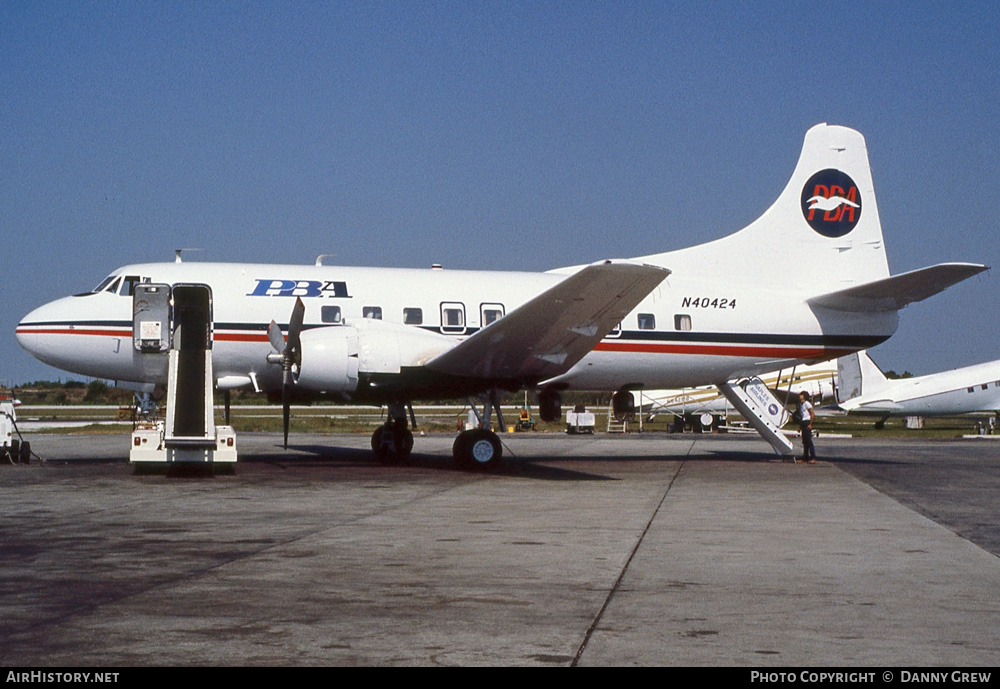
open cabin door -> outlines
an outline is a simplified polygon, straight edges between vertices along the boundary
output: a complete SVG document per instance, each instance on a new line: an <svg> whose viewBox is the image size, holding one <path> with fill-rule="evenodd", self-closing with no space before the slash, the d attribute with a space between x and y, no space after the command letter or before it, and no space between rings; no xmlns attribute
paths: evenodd
<svg viewBox="0 0 1000 689"><path fill-rule="evenodd" d="M169 285L161 284L144 283L135 285L133 295L133 346L136 351L144 353L164 353L170 348L172 339L171 289Z"/></svg>
<svg viewBox="0 0 1000 689"><path fill-rule="evenodd" d="M173 312L171 362L168 383L168 419L167 438L215 438L212 399L214 381L211 352L212 344L212 306L211 289L206 285L174 285L173 290Z"/></svg>

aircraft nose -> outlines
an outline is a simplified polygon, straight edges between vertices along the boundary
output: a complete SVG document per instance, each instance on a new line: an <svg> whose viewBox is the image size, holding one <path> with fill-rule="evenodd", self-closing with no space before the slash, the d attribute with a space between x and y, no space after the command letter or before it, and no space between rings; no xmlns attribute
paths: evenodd
<svg viewBox="0 0 1000 689"><path fill-rule="evenodd" d="M45 363L59 367L65 364L67 357L72 358L75 343L65 338L63 334L73 331L76 327L74 323L80 316L80 304L69 297L56 300L43 305L26 314L17 325L15 336L20 346L35 358Z"/></svg>
<svg viewBox="0 0 1000 689"><path fill-rule="evenodd" d="M15 336L18 343L25 351L38 358L41 350L42 342L46 325L50 318L52 309L50 303L37 308L25 315L17 325Z"/></svg>
<svg viewBox="0 0 1000 689"><path fill-rule="evenodd" d="M93 294L61 298L38 307L23 317L16 328L16 339L22 348L41 362L69 372L96 377L120 378L129 373L132 327L130 319L131 299L123 300L114 295Z"/></svg>

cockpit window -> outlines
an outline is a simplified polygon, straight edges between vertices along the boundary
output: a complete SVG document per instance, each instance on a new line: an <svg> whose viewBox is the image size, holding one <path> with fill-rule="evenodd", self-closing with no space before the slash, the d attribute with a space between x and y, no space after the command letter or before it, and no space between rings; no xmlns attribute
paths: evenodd
<svg viewBox="0 0 1000 689"><path fill-rule="evenodd" d="M103 291L108 291L113 293L117 290L119 276L114 274L107 277L103 280L95 287L89 291L73 295L79 297L87 296L100 293ZM113 281L115 286L109 287Z"/></svg>
<svg viewBox="0 0 1000 689"><path fill-rule="evenodd" d="M135 285L143 281L139 276L125 276L120 295L129 297L133 296Z"/></svg>
<svg viewBox="0 0 1000 689"><path fill-rule="evenodd" d="M111 282L115 280L120 276L111 275L106 278L96 287L90 293L98 293L103 291L109 286Z"/></svg>
<svg viewBox="0 0 1000 689"><path fill-rule="evenodd" d="M123 276L119 274L112 274L91 290L74 296L86 296L103 292L131 297L134 292L136 284L151 282L151 278L132 275L127 276Z"/></svg>

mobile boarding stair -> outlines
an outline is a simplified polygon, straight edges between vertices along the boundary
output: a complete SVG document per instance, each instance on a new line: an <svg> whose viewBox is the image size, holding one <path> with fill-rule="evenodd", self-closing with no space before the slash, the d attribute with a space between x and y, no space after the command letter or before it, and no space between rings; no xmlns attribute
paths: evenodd
<svg viewBox="0 0 1000 689"><path fill-rule="evenodd" d="M231 467L236 460L235 434L231 426L217 426L214 421L211 316L211 291L207 285L173 285L142 284L135 287L134 304L134 348L150 360L149 366L166 365L167 373L166 421L139 424L133 432L129 461L138 465L142 463L205 465L209 468L218 463Z"/></svg>
<svg viewBox="0 0 1000 689"><path fill-rule="evenodd" d="M760 378L754 377L735 382L728 382L718 388L729 401L772 447L777 455L794 455L793 445L781 431L781 427L788 421L788 411L773 395Z"/></svg>

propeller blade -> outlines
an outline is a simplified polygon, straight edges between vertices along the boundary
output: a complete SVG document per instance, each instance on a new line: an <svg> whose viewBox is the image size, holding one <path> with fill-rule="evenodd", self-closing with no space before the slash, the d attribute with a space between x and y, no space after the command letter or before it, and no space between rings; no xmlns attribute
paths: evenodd
<svg viewBox="0 0 1000 689"><path fill-rule="evenodd" d="M290 421L290 415L289 386L287 381L283 383L282 392L282 405L283 425L284 449L287 450L288 444L288 437Z"/></svg>
<svg viewBox="0 0 1000 689"><path fill-rule="evenodd" d="M283 353L286 346L285 340L281 330L273 319L267 329L267 335L273 349L278 353Z"/></svg>
<svg viewBox="0 0 1000 689"><path fill-rule="evenodd" d="M272 363L280 363L282 367L282 410L284 449L287 450L290 421L290 391L292 367L298 368L301 364L301 346L300 335L303 325L305 308L301 299L297 298L291 315L286 338L276 322L272 320L268 327L267 332L268 339L275 353L268 355L267 360Z"/></svg>
<svg viewBox="0 0 1000 689"><path fill-rule="evenodd" d="M302 328L305 308L301 298L297 297L292 313L289 325L286 350L291 361L297 366L301 365L301 358L300 335Z"/></svg>
<svg viewBox="0 0 1000 689"><path fill-rule="evenodd" d="M284 448L287 451L288 436L290 421L290 396L291 362L286 350L283 355L282 370L282 408L283 426Z"/></svg>

